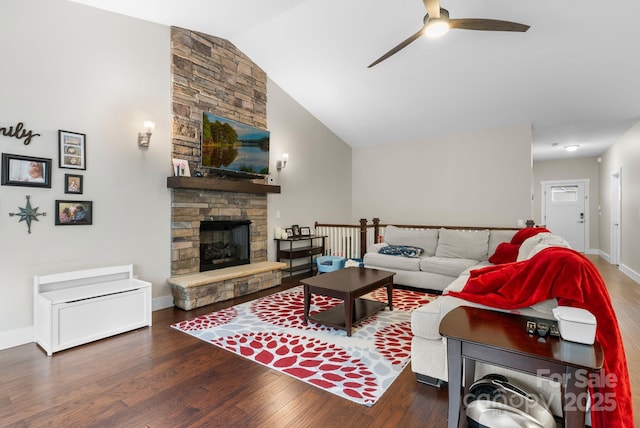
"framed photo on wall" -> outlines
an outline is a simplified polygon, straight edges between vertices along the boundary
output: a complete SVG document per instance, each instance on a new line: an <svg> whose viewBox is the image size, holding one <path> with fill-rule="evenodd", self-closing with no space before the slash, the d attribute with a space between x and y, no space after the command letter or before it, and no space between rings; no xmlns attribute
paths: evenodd
<svg viewBox="0 0 640 428"><path fill-rule="evenodd" d="M65 194L83 194L83 176L75 174L65 174Z"/></svg>
<svg viewBox="0 0 640 428"><path fill-rule="evenodd" d="M86 170L86 134L60 130L58 131L59 141L59 167L62 168Z"/></svg>
<svg viewBox="0 0 640 428"><path fill-rule="evenodd" d="M2 153L2 174L1 185L40 187L51 188L51 175L52 159L33 157Z"/></svg>
<svg viewBox="0 0 640 428"><path fill-rule="evenodd" d="M92 225L93 209L93 201L56 200L55 203L55 225Z"/></svg>

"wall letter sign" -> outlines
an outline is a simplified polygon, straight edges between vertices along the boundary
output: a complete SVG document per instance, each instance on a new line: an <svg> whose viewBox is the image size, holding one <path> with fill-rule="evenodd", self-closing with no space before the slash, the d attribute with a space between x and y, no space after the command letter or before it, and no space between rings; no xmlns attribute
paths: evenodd
<svg viewBox="0 0 640 428"><path fill-rule="evenodd" d="M24 146L30 144L32 138L41 135L37 133L33 133L33 131L24 129L24 124L20 121L15 127L11 126L7 128L8 127L0 127L0 134L9 137L14 137L18 139L25 139Z"/></svg>

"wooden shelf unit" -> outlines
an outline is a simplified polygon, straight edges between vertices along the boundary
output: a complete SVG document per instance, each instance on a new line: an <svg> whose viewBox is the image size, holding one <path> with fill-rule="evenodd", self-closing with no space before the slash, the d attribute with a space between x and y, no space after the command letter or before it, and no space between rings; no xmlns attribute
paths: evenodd
<svg viewBox="0 0 640 428"><path fill-rule="evenodd" d="M325 240L328 236L320 235L310 235L295 238L279 239L275 239L277 243L277 261L281 262L285 259L288 267L282 269L283 273L289 273L289 281L296 274L306 274L313 275L317 270L315 263L315 257L324 254L325 248ZM294 260L301 260L306 259L303 263L294 263Z"/></svg>

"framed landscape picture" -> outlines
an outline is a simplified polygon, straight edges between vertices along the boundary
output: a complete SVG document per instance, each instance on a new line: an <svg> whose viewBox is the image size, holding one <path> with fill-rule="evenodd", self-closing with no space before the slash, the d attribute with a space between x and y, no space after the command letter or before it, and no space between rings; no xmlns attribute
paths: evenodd
<svg viewBox="0 0 640 428"><path fill-rule="evenodd" d="M56 200L55 203L55 225L92 225L93 209L93 201Z"/></svg>
<svg viewBox="0 0 640 428"><path fill-rule="evenodd" d="M1 185L40 187L51 188L51 173L52 159L25 156L2 153L2 176Z"/></svg>
<svg viewBox="0 0 640 428"><path fill-rule="evenodd" d="M86 134L60 130L58 131L59 139L59 167L62 168L77 169L86 170Z"/></svg>

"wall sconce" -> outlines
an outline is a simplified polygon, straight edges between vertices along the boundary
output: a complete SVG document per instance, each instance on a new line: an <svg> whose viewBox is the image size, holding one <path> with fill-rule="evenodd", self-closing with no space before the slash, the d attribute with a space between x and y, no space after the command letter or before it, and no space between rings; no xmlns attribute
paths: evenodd
<svg viewBox="0 0 640 428"><path fill-rule="evenodd" d="M277 160L276 163L276 168L278 171L285 168L286 165L288 161L288 157L289 157L288 153L283 153L282 156L281 160Z"/></svg>
<svg viewBox="0 0 640 428"><path fill-rule="evenodd" d="M155 123L151 121L145 121L144 124L145 132L143 133L139 133L138 136L138 143L139 147L148 147L150 142L150 138L152 134L152 132L155 126Z"/></svg>

